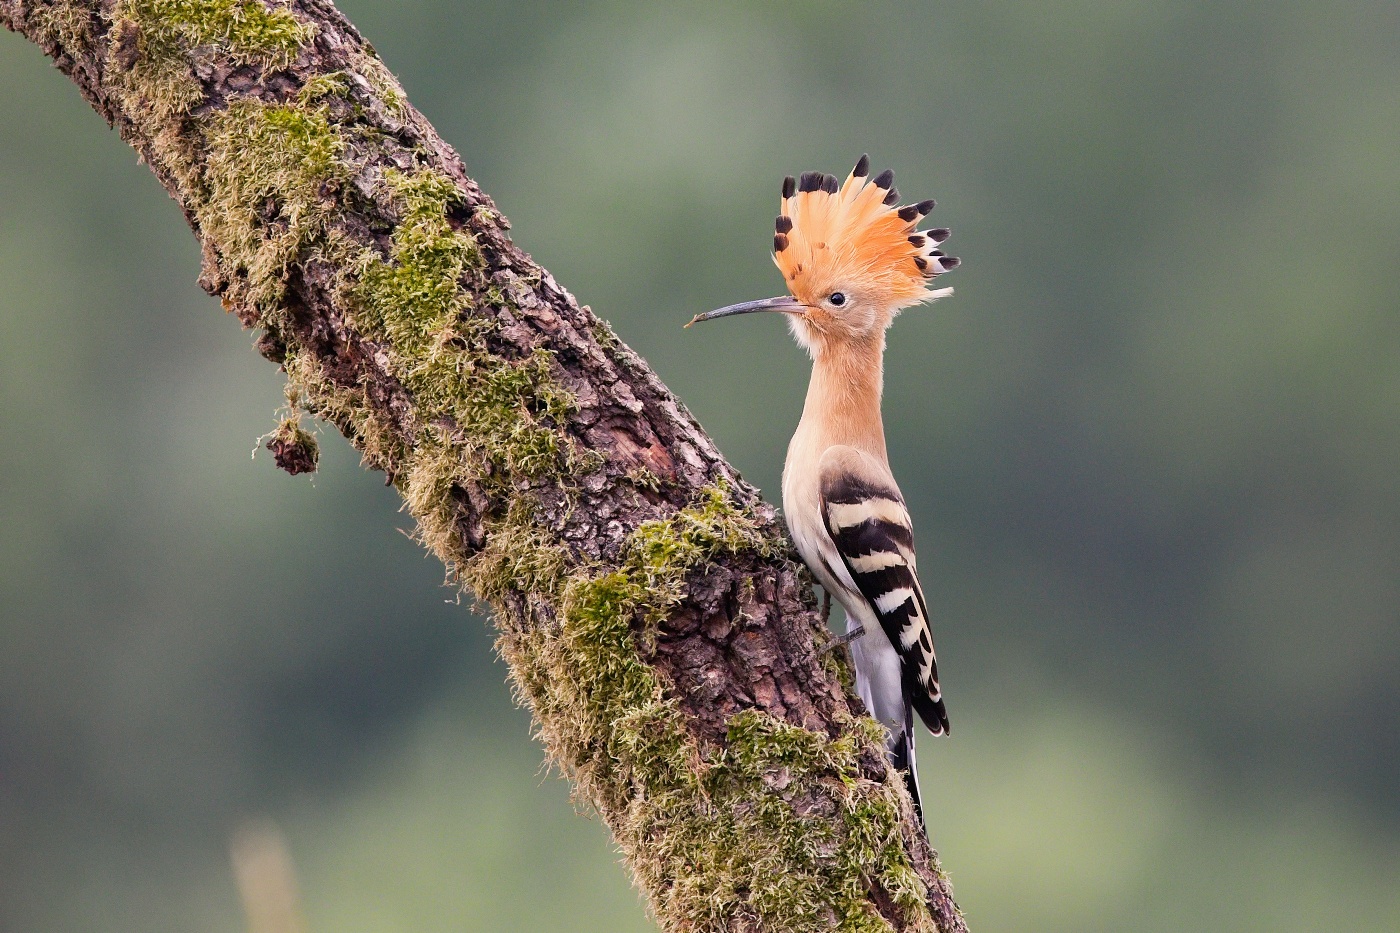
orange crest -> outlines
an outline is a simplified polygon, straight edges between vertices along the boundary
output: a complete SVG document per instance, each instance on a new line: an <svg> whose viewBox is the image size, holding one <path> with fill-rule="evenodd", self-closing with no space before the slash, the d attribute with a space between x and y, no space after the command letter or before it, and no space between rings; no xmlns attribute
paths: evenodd
<svg viewBox="0 0 1400 933"><path fill-rule="evenodd" d="M783 183L782 213L777 220L773 255L792 295L808 306L815 306L839 292L892 312L935 296L926 289L933 278L959 264L957 258L944 256L939 247L949 236L948 229L915 230L936 204L932 199L901 207L890 170L868 180L869 158L863 155L843 185L838 186L837 177L816 172L803 173L800 181L788 176Z"/></svg>

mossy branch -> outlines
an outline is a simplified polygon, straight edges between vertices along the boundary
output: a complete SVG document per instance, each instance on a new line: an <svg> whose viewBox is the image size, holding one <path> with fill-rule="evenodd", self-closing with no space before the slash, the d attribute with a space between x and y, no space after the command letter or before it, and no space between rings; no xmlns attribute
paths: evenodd
<svg viewBox="0 0 1400 933"><path fill-rule="evenodd" d="M152 168L181 208L204 250L200 284L258 334L256 347L285 370L290 411L268 443L291 471L315 469L315 442L297 423L301 412L332 422L403 495L423 541L494 612L501 651L551 757L610 827L662 927L674 930L966 930L946 880L917 827L903 785L886 766L877 725L863 715L814 610L808 586L771 508L736 476L692 418L638 357L507 238L507 223L349 22L325 0L0 0L0 23L38 43Z"/></svg>

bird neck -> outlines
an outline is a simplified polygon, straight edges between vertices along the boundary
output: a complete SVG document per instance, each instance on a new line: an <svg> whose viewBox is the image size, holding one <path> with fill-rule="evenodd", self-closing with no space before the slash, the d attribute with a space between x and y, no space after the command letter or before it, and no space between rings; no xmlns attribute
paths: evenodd
<svg viewBox="0 0 1400 933"><path fill-rule="evenodd" d="M881 413L882 376L884 337L882 332L868 339L822 342L815 347L813 368L799 433L806 433L818 451L834 445L849 445L874 456L882 463L888 463Z"/></svg>

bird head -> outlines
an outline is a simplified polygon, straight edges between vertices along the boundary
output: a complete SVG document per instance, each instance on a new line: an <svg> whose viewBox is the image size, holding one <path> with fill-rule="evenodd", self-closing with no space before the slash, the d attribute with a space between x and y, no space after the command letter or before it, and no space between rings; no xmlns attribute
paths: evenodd
<svg viewBox="0 0 1400 933"><path fill-rule="evenodd" d="M728 306L696 316L690 323L744 313L771 311L785 313L797 339L814 355L833 342L879 339L901 309L949 295L953 289L929 289L932 279L959 264L958 258L945 256L939 247L949 236L948 229L917 229L935 205L932 199L901 207L890 170L869 179L869 158L863 155L842 185L834 176L813 172L784 179L780 214L776 221L773 258L787 283L788 295Z"/></svg>

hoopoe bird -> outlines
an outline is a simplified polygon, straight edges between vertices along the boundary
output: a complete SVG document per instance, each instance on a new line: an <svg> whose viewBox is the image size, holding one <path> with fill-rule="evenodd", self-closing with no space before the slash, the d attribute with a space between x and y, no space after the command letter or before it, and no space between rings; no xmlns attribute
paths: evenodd
<svg viewBox="0 0 1400 933"><path fill-rule="evenodd" d="M783 511L798 551L818 581L844 608L858 692L869 711L888 730L887 753L892 765L902 772L921 822L923 817L915 770L913 719L915 712L934 736L948 733L949 724L939 684L928 610L917 574L910 516L888 464L881 410L885 332L902 309L952 294L952 288L931 290L928 283L960 262L941 251L948 229L917 229L936 204L932 199L901 207L890 170L869 179L869 158L863 155L842 185L833 175L811 172L784 180L772 255L787 284L788 295L733 305L697 315L690 323L761 311L784 313L795 339L812 356L813 368L802 417L788 449L782 480Z"/></svg>

